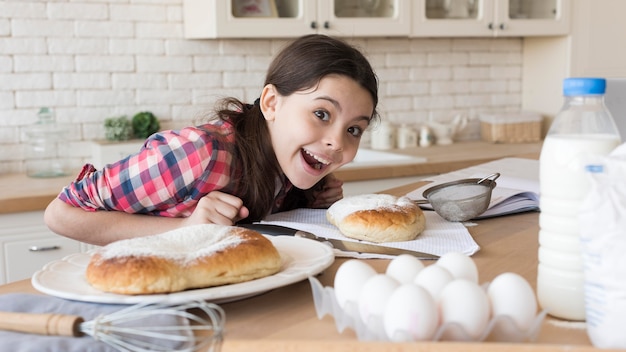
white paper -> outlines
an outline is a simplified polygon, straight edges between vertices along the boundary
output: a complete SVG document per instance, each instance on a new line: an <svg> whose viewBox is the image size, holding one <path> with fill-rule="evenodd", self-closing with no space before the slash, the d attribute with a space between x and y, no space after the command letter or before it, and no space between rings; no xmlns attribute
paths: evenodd
<svg viewBox="0 0 626 352"><path fill-rule="evenodd" d="M440 175L424 179L431 182L405 195L414 200L424 200L423 193L426 189L439 184L470 178L480 178L488 176L494 173L500 173L500 177L496 179L496 186L492 191L492 195L489 207L485 212L476 218L477 219L528 211L539 209L539 160L519 158L505 158ZM419 204L423 209L433 209L429 204Z"/></svg>
<svg viewBox="0 0 626 352"><path fill-rule="evenodd" d="M440 256L448 252L455 251L470 255L476 253L480 248L463 224L454 222L448 222L432 211L425 211L426 223L426 228L415 240L399 242L386 242L381 244L372 242L366 243L384 246L411 250L434 254ZM366 242L352 239L342 235L336 227L328 222L325 209L298 209L290 211L272 214L261 223L285 226L312 233L321 237L357 242ZM392 258L395 256L367 253L343 252L335 250L336 256L360 258Z"/></svg>

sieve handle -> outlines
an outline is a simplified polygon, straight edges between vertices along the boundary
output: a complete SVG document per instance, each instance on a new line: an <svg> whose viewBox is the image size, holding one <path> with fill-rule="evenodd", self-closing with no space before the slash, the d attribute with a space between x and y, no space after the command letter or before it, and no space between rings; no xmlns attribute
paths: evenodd
<svg viewBox="0 0 626 352"><path fill-rule="evenodd" d="M488 179L492 180L490 181L495 181L500 175L500 173L493 173L481 179L477 182L477 184L481 184L484 181ZM492 178L494 179L491 179Z"/></svg>
<svg viewBox="0 0 626 352"><path fill-rule="evenodd" d="M84 335L79 331L80 324L84 322L83 318L79 316L49 313L30 313L8 312L0 312L0 330L7 330L16 332L33 333L33 334L48 335L78 337Z"/></svg>

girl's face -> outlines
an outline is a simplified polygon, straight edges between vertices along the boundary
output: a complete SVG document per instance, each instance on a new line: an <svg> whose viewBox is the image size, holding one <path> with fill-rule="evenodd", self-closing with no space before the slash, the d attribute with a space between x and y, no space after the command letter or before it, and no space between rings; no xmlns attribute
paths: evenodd
<svg viewBox="0 0 626 352"><path fill-rule="evenodd" d="M309 189L325 176L354 159L363 133L368 126L374 110L373 102L370 93L349 77L338 75L331 75L323 77L317 86L286 96L280 96L272 84L264 87L261 97L261 109L267 121L272 143L277 159L282 170L293 185L301 189Z"/></svg>

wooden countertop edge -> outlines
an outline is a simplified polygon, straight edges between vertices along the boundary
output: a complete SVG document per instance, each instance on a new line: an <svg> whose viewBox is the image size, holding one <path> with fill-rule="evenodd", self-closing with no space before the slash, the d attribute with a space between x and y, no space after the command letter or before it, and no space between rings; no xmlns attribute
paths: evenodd
<svg viewBox="0 0 626 352"><path fill-rule="evenodd" d="M33 178L29 177L25 174L4 174L0 176L0 214L6 214L31 211L39 211L44 210L51 201L56 198L63 188L71 182L75 177L75 175L47 178ZM76 174L81 171L77 169Z"/></svg>
<svg viewBox="0 0 626 352"><path fill-rule="evenodd" d="M397 343L366 341L306 340L229 340L226 334L221 351L226 352L246 352L250 351L263 352L288 351L307 352L339 352L354 351L365 352L372 351L417 352L421 351L434 352L448 352L452 351L473 352L507 351L512 352L542 352L553 351L586 352L599 351L592 346L548 344L515 343L504 343L448 342L431 342ZM606 349L602 352L619 351Z"/></svg>
<svg viewBox="0 0 626 352"><path fill-rule="evenodd" d="M11 199L4 199L0 200L0 214L8 214L13 213L35 211L39 211L44 210L46 206L41 205L46 205L52 201L55 197L51 197L47 195L37 196L23 197Z"/></svg>

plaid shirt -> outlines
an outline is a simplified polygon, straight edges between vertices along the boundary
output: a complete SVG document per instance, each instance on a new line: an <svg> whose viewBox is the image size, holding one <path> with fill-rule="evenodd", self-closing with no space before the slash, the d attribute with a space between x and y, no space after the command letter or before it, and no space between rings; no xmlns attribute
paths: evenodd
<svg viewBox="0 0 626 352"><path fill-rule="evenodd" d="M220 123L185 128L179 131L164 131L150 136L140 151L115 163L107 165L102 170L97 170L90 164L86 164L76 180L62 190L58 198L69 204L88 211L109 210L173 217L188 216L193 212L199 199L214 190L238 196L238 181L242 173L242 166L233 155L234 139L232 124ZM292 186L287 181L278 192L277 204L282 201L282 197Z"/></svg>

